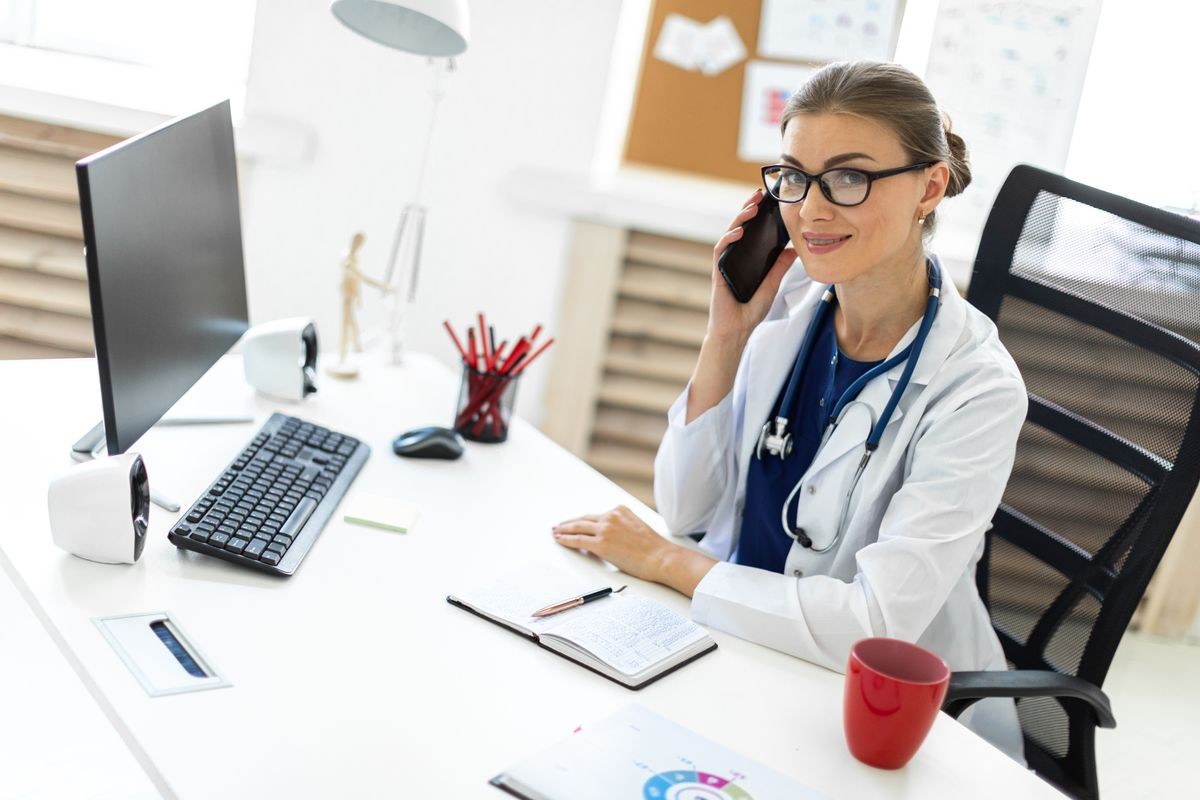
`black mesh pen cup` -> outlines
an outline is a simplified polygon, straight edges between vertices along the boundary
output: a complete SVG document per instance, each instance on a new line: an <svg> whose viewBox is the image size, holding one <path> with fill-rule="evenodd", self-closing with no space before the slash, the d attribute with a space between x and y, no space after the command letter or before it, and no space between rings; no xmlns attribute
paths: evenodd
<svg viewBox="0 0 1200 800"><path fill-rule="evenodd" d="M495 372L482 372L472 367L464 365L458 399L454 429L468 440L487 443L499 443L507 439L515 397L518 378L512 375Z"/></svg>

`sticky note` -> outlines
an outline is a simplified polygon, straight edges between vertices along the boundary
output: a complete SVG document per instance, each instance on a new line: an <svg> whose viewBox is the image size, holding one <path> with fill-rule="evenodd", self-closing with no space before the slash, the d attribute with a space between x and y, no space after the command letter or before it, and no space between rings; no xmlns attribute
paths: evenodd
<svg viewBox="0 0 1200 800"><path fill-rule="evenodd" d="M393 497L357 492L348 496L345 501L344 520L350 523L402 533L408 532L416 524L420 511L417 504Z"/></svg>

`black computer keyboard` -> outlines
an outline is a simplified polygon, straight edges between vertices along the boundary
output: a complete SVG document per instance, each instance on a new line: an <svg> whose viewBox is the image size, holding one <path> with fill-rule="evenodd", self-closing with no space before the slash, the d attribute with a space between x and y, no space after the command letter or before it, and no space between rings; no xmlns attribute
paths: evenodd
<svg viewBox="0 0 1200 800"><path fill-rule="evenodd" d="M276 412L242 451L171 529L167 537L177 546L276 574L291 575L297 569L370 453L369 447L358 439Z"/></svg>

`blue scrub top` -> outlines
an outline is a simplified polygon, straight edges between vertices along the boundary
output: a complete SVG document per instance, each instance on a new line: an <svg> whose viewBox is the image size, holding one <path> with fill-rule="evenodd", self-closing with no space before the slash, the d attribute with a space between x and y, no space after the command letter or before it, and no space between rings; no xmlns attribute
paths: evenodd
<svg viewBox="0 0 1200 800"><path fill-rule="evenodd" d="M793 449L786 459L765 453L763 460L752 456L747 475L744 507L738 547L733 559L735 563L782 573L793 541L782 529L781 510L787 498L811 465L829 421L828 416L838 399L853 382L882 361L855 361L842 354L837 346L832 313L828 313L823 320L791 408L786 415L792 435ZM785 377L774 405L771 418L777 415L795 364ZM788 517L794 520L800 497L793 498ZM765 420L747 422L761 425Z"/></svg>

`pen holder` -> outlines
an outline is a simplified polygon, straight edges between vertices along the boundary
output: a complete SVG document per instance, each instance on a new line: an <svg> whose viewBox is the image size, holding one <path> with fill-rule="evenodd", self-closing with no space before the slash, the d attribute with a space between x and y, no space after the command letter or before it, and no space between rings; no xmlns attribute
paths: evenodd
<svg viewBox="0 0 1200 800"><path fill-rule="evenodd" d="M457 407L454 429L466 439L486 443L499 443L507 439L518 380L516 376L493 372L482 372L469 366L464 366Z"/></svg>

